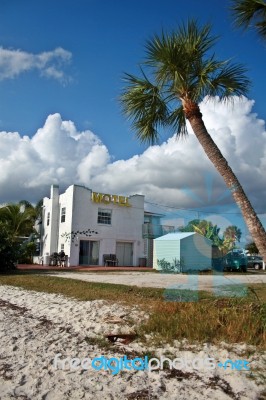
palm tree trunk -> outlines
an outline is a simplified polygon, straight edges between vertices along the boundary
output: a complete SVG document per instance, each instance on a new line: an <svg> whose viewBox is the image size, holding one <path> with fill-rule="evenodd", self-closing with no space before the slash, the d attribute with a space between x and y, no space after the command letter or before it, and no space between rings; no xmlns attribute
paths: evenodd
<svg viewBox="0 0 266 400"><path fill-rule="evenodd" d="M264 228L246 195L241 185L219 149L209 134L202 119L202 115L198 105L192 102L183 101L184 112L192 127L193 131L208 157L225 181L226 185L230 190L235 201L242 213L244 219L251 235L258 248L260 254L266 263L266 233Z"/></svg>

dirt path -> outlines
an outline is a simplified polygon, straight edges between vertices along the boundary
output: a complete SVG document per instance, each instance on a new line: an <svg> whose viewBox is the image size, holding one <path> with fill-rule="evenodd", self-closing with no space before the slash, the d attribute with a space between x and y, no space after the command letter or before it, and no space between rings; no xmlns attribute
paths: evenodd
<svg viewBox="0 0 266 400"><path fill-rule="evenodd" d="M84 281L93 282L120 284L143 287L164 288L172 288L197 290L220 291L226 288L233 289L233 286L241 284L244 287L249 284L254 283L266 283L266 274L242 275L238 274L224 275L208 275L158 274L144 273L132 271L131 273L126 272L102 274L103 273L69 272L55 272L48 275L57 276L72 279L76 279Z"/></svg>

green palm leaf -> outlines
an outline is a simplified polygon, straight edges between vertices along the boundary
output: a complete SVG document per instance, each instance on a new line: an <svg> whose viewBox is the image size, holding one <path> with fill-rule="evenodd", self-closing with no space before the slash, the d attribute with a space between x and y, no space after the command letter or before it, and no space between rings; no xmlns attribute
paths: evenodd
<svg viewBox="0 0 266 400"><path fill-rule="evenodd" d="M146 70L141 69L141 77L125 74L124 79L126 86L121 97L123 111L131 121L137 136L141 141L155 144L164 128L171 127L178 135L183 136L187 133L186 124L186 109L182 107L187 100L197 104L206 97L210 99L214 96L219 96L221 100L227 100L236 95L246 95L249 87L249 81L245 74L246 70L243 66L231 63L230 60L222 61L216 60L214 55L209 52L217 39L210 34L211 26L208 24L200 28L193 19L186 25L181 25L177 31L169 34L162 32L161 36L156 35L146 43L146 57L143 64Z"/></svg>
<svg viewBox="0 0 266 400"><path fill-rule="evenodd" d="M161 95L158 87L150 82L143 73L143 78L138 78L132 75L126 74L124 79L130 89L125 91L121 98L121 102L125 113L129 118L133 120L133 126L137 132L137 136L141 142L150 142L153 144L158 141L160 127L167 125L168 109L166 104Z"/></svg>
<svg viewBox="0 0 266 400"><path fill-rule="evenodd" d="M265 39L266 37L266 5L265 1L261 0L233 0L231 8L234 19L235 25L238 27L242 27L245 29L249 28L252 25L254 25L260 36Z"/></svg>

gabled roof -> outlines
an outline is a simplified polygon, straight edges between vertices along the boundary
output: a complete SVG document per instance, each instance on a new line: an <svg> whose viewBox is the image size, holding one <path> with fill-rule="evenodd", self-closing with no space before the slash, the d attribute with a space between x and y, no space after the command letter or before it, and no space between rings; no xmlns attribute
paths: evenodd
<svg viewBox="0 0 266 400"><path fill-rule="evenodd" d="M164 214L156 213L148 211L145 211L144 209L144 215L151 216L155 216L164 217L165 215Z"/></svg>
<svg viewBox="0 0 266 400"><path fill-rule="evenodd" d="M154 240L180 240L196 234L196 232L172 232L174 233L169 233L160 237Z"/></svg>
<svg viewBox="0 0 266 400"><path fill-rule="evenodd" d="M208 244L212 245L212 241L211 240L196 232L172 232L174 233L169 233L163 236L157 238L155 241L159 240L162 241L168 241L172 240L175 241L184 239L191 236L196 235L201 237L204 238L205 242L210 243Z"/></svg>

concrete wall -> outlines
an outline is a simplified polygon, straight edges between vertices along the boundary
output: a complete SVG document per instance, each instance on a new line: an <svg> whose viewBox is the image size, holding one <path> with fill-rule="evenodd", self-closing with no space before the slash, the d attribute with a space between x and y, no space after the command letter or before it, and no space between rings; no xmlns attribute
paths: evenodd
<svg viewBox="0 0 266 400"><path fill-rule="evenodd" d="M49 255L57 251L58 245L58 229L59 207L59 187L55 185L52 185L51 188L50 198L43 198L43 205L42 228L42 239L41 244L42 255ZM50 214L49 225L47 225L48 214Z"/></svg>
<svg viewBox="0 0 266 400"><path fill-rule="evenodd" d="M42 255L49 254L56 251L59 252L63 243L64 245L64 251L69 257L69 265L78 265L79 261L80 240L91 240L99 242L99 265L102 265L103 258L103 254L116 254L116 248L117 242L123 242L132 243L133 249L132 265L139 265L139 258L144 256L144 241L142 237L142 226L144 222L144 196L140 195L134 195L127 198L107 195L103 196L95 196L93 202L91 190L82 186L72 185L63 194L55 196L55 192L52 199L44 198L44 207L46 216L43 220L43 250ZM111 225L102 224L98 224L98 209L111 210L112 216L111 221ZM53 213L54 223L47 227L46 222L47 214L49 211ZM65 222L61 222L61 211L64 206L66 210Z"/></svg>

